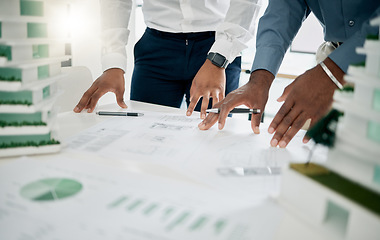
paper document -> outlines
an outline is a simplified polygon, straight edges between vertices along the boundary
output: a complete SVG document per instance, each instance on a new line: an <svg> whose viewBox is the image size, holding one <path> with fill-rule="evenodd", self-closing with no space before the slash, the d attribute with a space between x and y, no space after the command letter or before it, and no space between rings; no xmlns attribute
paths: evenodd
<svg viewBox="0 0 380 240"><path fill-rule="evenodd" d="M84 151L88 153L94 153L112 159L126 160L161 164L191 176L208 184L212 184L228 192L234 192L238 194L244 194L245 198L261 199L279 192L281 168L288 165L289 161L298 162L306 162L312 147L311 143L303 145L302 141L305 131L300 131L286 149L274 148L269 145L272 135L267 132L267 124L261 124L261 133L257 135L252 132L250 122L240 119L228 118L225 129L219 131L216 126L206 131L199 130L198 125L202 120L197 116L188 117L181 114L173 114L150 112L143 112L145 116L136 118L129 117L115 117L82 132L67 141L68 146L67 151ZM316 150L313 156L313 160L322 161L326 159L327 149L322 147Z"/></svg>
<svg viewBox="0 0 380 240"><path fill-rule="evenodd" d="M242 198L222 194L214 190L173 181L168 179L124 171L75 159L52 156L49 161L35 161L32 157L16 160L0 168L0 234L2 239L12 240L25 239L54 240L81 239L103 240L124 239L145 240L149 239L162 240L193 239L224 239L228 240L251 239L272 239L282 217L282 212L273 201L259 202L250 202Z"/></svg>

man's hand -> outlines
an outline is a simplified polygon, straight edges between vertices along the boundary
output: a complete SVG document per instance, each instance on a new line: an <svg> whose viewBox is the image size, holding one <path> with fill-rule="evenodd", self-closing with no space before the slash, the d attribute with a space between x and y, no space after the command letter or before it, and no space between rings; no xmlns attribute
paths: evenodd
<svg viewBox="0 0 380 240"><path fill-rule="evenodd" d="M124 72L123 70L117 68L113 68L105 71L99 78L95 80L91 87L85 92L77 105L73 111L77 113L81 112L84 109L88 109L87 112L90 113L93 111L98 101L105 93L110 92L115 92L117 102L119 106L123 108L127 108L127 106L124 102L123 97L125 89Z"/></svg>
<svg viewBox="0 0 380 240"><path fill-rule="evenodd" d="M224 98L226 77L225 76L225 69L216 66L212 64L210 60L207 59L194 78L192 84L190 91L190 103L186 115L189 116L191 115L199 100L202 97L201 113L200 116L203 120L206 116L206 111L211 97L214 105Z"/></svg>
<svg viewBox="0 0 380 240"><path fill-rule="evenodd" d="M212 127L218 120L218 128L223 129L227 117L230 111L235 107L241 105L245 105L250 108L257 108L261 110L261 114L253 114L251 121L251 126L254 133L259 134L259 127L261 116L263 112L268 98L268 94L271 84L274 80L274 76L269 72L265 70L257 70L252 73L250 77L250 81L248 83L241 87L228 94L224 100L214 105L215 108L220 108L220 113L218 114L211 113L207 116L205 120L201 122L198 126L200 130L206 130Z"/></svg>
<svg viewBox="0 0 380 240"><path fill-rule="evenodd" d="M290 85L286 87L282 95L278 100L280 102L285 101L271 123L268 130L271 134L275 132L270 144L274 147L278 145L282 148L286 147L290 141L301 128L308 119L312 119L310 126L313 126L319 119L325 115L330 108L332 103L334 91L337 87L331 80L323 70L319 64L317 66L307 71L295 79ZM324 62L336 78L343 84L344 82L343 77L344 73L331 59L327 58ZM309 139L308 140L305 136L302 142L307 143Z"/></svg>

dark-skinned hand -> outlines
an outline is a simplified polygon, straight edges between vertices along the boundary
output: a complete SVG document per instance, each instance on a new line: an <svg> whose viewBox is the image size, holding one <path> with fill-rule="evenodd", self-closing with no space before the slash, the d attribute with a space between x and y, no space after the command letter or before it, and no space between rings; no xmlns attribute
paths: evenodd
<svg viewBox="0 0 380 240"><path fill-rule="evenodd" d="M190 103L186 115L189 116L191 115L201 97L202 101L200 117L203 120L206 116L206 110L208 106L210 97L212 100L212 104L214 105L224 98L225 92L225 83L226 79L225 74L225 68L220 68L212 64L210 60L207 59L194 78L192 84L190 91Z"/></svg>
<svg viewBox="0 0 380 240"><path fill-rule="evenodd" d="M282 95L278 100L280 102L285 101L268 128L268 132L274 135L270 143L273 147L278 146L282 148L286 147L291 140L302 127L306 121L311 118L311 122L310 126L312 126L322 117L326 114L331 107L334 92L337 88L337 87L323 70L321 66L317 64L317 66L307 71L298 77L289 85L285 89ZM344 84L344 80L343 79L344 73L331 59L327 58L324 62L325 64L339 81ZM305 136L302 142L306 143L310 140Z"/></svg>
<svg viewBox="0 0 380 240"><path fill-rule="evenodd" d="M233 91L227 95L225 99L218 103L213 106L216 108L220 108L220 114L209 113L205 120L201 122L198 126L200 130L206 130L210 128L218 121L218 128L223 130L225 123L226 119L230 111L237 106L241 105L245 105L249 108L257 108L261 110L261 114L255 114L252 116L251 123L252 130L257 134L260 133L259 127L261 116L267 102L269 89L274 77L271 73L265 70L257 70L252 73L250 77L250 81L243 86Z"/></svg>
<svg viewBox="0 0 380 240"><path fill-rule="evenodd" d="M97 78L91 86L83 95L79 102L76 106L73 111L77 113L81 112L83 109L87 109L87 113L92 113L98 101L102 96L108 92L112 92L115 93L117 102L119 106L123 108L128 108L123 99L125 89L124 70L116 68L106 70L99 78Z"/></svg>

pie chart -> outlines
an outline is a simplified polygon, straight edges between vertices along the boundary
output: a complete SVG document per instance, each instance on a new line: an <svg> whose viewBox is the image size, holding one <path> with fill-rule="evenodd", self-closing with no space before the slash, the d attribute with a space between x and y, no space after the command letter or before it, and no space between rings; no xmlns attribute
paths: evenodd
<svg viewBox="0 0 380 240"><path fill-rule="evenodd" d="M75 180L66 178L44 178L46 179L41 179L30 183L23 186L20 191L21 196L26 199L34 201L54 201L70 197L75 195L80 192L83 187L81 183Z"/></svg>

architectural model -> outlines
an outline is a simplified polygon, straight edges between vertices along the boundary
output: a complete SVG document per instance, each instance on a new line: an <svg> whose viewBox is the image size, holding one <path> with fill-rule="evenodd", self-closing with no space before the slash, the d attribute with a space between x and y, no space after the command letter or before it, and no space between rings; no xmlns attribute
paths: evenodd
<svg viewBox="0 0 380 240"><path fill-rule="evenodd" d="M327 161L322 164L291 164L284 174L283 185L279 200L319 230L324 232L333 239L345 239L349 240L360 239L380 239L380 233L380 45L379 36L368 36L363 47L357 49L358 53L367 55L365 63L349 67L345 80L354 84L354 89L351 93L336 91L334 98L334 108L344 113L344 116L340 118L335 137L334 146L329 152ZM371 25L380 26L380 17L371 21Z"/></svg>

